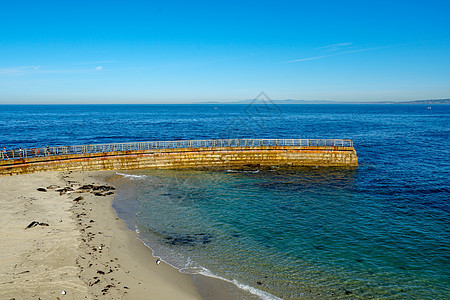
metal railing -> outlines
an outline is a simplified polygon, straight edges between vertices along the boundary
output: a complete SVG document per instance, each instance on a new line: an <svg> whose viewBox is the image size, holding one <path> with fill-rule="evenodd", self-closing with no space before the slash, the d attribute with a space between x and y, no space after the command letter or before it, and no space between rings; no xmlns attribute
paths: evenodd
<svg viewBox="0 0 450 300"><path fill-rule="evenodd" d="M137 142L127 143L96 144L88 145L62 146L24 149L8 150L2 150L1 155L2 160L51 156L60 155L87 154L121 151L131 151L161 149L192 148L236 147L249 147L272 146L299 146L312 147L316 146L353 147L353 141L348 139L220 139L216 140L190 140L168 141Z"/></svg>

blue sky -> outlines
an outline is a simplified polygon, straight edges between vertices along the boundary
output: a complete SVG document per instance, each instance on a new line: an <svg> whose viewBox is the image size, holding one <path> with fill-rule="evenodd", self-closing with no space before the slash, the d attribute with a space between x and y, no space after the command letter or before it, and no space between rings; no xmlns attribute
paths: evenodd
<svg viewBox="0 0 450 300"><path fill-rule="evenodd" d="M273 99L286 99L360 101L405 100L450 98L450 1L320 1L79 1L18 1L1 1L0 9L0 103L190 103L198 101L228 101L255 98L262 90Z"/></svg>

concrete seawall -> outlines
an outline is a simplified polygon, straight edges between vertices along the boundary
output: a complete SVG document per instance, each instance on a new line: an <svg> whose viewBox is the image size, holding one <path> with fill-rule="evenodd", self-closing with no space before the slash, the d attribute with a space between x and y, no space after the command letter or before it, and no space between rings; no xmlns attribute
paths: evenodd
<svg viewBox="0 0 450 300"><path fill-rule="evenodd" d="M358 167L358 161L355 149L351 147L325 146L253 146L251 147L209 147L162 149L106 152L47 156L0 161L0 176L21 174L48 171L69 171L118 170L145 169L182 169L205 168L224 168L239 169L253 167L267 167L271 166L290 167L318 166L327 167Z"/></svg>

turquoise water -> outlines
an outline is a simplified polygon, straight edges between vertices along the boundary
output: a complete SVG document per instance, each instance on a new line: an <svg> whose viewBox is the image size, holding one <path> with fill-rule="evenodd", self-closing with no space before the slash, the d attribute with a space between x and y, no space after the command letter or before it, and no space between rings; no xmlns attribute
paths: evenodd
<svg viewBox="0 0 450 300"><path fill-rule="evenodd" d="M127 172L135 177L126 176L118 181L123 193L115 203L116 210L124 202L132 202L135 207L122 207L129 215L124 217L129 220L136 214L135 224L141 239L166 261L185 272L212 275L234 281L238 284L250 286L284 299L309 298L331 298L444 299L449 296L448 247L447 232L438 230L447 226L448 213L437 213L432 209L423 210L419 215L412 212L413 208L395 205L376 195L355 194L358 171L342 169L301 169L293 171L272 170L244 172L230 171L159 171ZM260 295L270 300L270 295Z"/></svg>
<svg viewBox="0 0 450 300"><path fill-rule="evenodd" d="M131 229L139 231L139 236L161 258L186 272L195 272L223 278L264 298L309 299L450 299L450 225L450 106L396 105L279 105L265 105L150 105L0 106L0 145L10 149L79 144L186 139L247 138L351 138L358 153L360 166L355 170L342 169L254 170L250 172L216 171L120 171L115 182L120 188L113 206Z"/></svg>

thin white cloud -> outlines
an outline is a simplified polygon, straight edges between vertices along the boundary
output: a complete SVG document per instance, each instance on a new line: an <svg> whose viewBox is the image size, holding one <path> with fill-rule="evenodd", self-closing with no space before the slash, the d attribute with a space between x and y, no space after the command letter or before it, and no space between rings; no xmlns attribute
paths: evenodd
<svg viewBox="0 0 450 300"><path fill-rule="evenodd" d="M340 43L332 44L315 48L313 49L316 50L321 49L325 49L331 51L335 51L340 49L344 47L350 46L353 44L350 42L342 42L344 43Z"/></svg>
<svg viewBox="0 0 450 300"><path fill-rule="evenodd" d="M37 65L35 66L22 66L10 67L0 68L0 76L22 76L26 75L49 74L53 74L74 73L78 73L93 72L104 71L104 66L98 66L89 68L85 67L81 68L76 68L50 69Z"/></svg>
<svg viewBox="0 0 450 300"><path fill-rule="evenodd" d="M313 57L304 58L288 61L284 63L289 63L305 61L316 60L329 57L337 55L338 54L330 54L332 55L328 55Z"/></svg>
<svg viewBox="0 0 450 300"><path fill-rule="evenodd" d="M54 68L50 67L41 67L41 65L16 66L12 67L6 67L0 68L0 76L18 76L38 74L70 73L91 72L96 72L105 70L103 64L113 63L116 61L110 60L104 60L102 61L80 62ZM92 66L86 66L90 64Z"/></svg>
<svg viewBox="0 0 450 300"><path fill-rule="evenodd" d="M55 74L72 73L80 73L93 72L97 72L97 69L95 68L91 68L87 69L57 69L41 70L37 73L42 74Z"/></svg>
<svg viewBox="0 0 450 300"><path fill-rule="evenodd" d="M374 47L372 48L367 48L351 50L335 53L327 55L318 56L312 57L303 58L287 61L284 63L290 63L306 61L317 60L330 57L337 56L354 53L364 52L376 50L386 48L388 47Z"/></svg>
<svg viewBox="0 0 450 300"><path fill-rule="evenodd" d="M37 71L40 67L40 65L36 66L22 66L12 67L0 68L0 75L19 75L22 73L33 71Z"/></svg>

